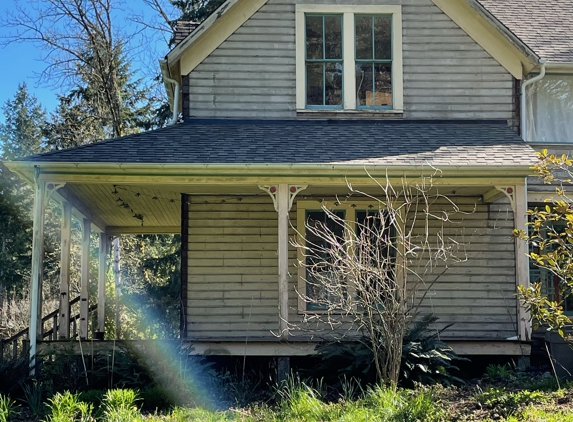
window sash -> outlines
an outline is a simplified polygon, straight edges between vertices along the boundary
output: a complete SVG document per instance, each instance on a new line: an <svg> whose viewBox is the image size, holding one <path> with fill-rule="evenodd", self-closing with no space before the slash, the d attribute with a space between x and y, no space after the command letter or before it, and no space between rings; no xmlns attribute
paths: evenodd
<svg viewBox="0 0 573 422"><path fill-rule="evenodd" d="M341 14L315 14L309 13L305 15L305 33L304 37L305 43L304 51L305 63L305 100L306 108L311 109L342 109L344 106L344 72L343 68L344 58L344 16ZM308 58L308 37L307 30L309 17L318 17L322 18L322 59ZM326 17L335 17L340 18L340 28L341 58L327 58L326 49L327 40L326 33ZM340 64L340 71L341 75L340 86L340 104L326 104L327 100L327 68L328 64L336 64ZM309 64L322 64L322 104L309 104Z"/></svg>

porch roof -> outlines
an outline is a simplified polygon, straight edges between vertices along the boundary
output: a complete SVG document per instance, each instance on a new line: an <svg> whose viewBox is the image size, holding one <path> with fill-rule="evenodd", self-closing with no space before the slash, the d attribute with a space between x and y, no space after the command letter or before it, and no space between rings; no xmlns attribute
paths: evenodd
<svg viewBox="0 0 573 422"><path fill-rule="evenodd" d="M18 161L45 163L206 164L238 165L245 164L313 164L379 166L402 166L470 167L483 166L489 168L508 166L529 168L536 160L534 152L504 121L436 121L368 120L214 120L189 119L183 123L157 130L136 134L60 151L56 151L24 158Z"/></svg>

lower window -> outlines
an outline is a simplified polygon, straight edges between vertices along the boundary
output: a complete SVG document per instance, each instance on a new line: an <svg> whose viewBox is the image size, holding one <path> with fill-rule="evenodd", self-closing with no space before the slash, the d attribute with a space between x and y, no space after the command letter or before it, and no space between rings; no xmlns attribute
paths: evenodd
<svg viewBox="0 0 573 422"><path fill-rule="evenodd" d="M374 204L339 204L330 210L316 209L317 201L298 201L298 229L305 247L299 248L299 299L299 311L322 311L333 310L342 305L342 301L350 298L359 302L367 301L382 304L390 293L394 290L396 250L394 229L391 225L387 213L374 208ZM359 288L347 277L359 277Z"/></svg>

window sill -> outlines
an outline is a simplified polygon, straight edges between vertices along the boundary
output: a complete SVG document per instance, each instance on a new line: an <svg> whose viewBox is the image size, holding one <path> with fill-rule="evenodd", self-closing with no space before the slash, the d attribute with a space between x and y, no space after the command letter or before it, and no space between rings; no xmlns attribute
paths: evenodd
<svg viewBox="0 0 573 422"><path fill-rule="evenodd" d="M403 110L388 110L384 109L368 110L364 109L350 110L339 110L317 109L297 109L297 116L316 117L335 117L333 116L344 118L360 118L364 117L369 118L403 118Z"/></svg>

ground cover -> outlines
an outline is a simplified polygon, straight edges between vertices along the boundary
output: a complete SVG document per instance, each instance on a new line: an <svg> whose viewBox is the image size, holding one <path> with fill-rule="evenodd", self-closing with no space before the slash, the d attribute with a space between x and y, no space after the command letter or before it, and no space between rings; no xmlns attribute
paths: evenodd
<svg viewBox="0 0 573 422"><path fill-rule="evenodd" d="M457 421L558 422L573 422L573 385L558 382L549 374L512 371L505 367L490 367L482 379L473 380L462 386L417 386L412 389L395 389L379 386L363 388L349 379L341 383L343 387L337 391L330 390L319 382L303 381L295 377L279 387L271 387L265 400L241 406L229 402L215 410L204 407L174 407L151 410L144 400L153 400L135 390L125 389L86 392L74 394L67 392L54 394L39 410L29 403L15 401L5 396L0 396L0 421L92 422L99 421L123 422L158 421L170 422L197 421L246 421L283 421L287 422L304 421L314 422L325 421L377 421L400 422L420 421L437 422Z"/></svg>

